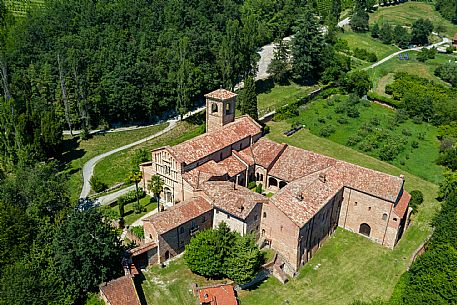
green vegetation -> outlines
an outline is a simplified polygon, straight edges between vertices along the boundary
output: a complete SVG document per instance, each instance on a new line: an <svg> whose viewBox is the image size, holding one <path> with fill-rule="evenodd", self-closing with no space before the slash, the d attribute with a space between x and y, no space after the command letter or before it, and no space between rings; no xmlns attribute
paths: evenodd
<svg viewBox="0 0 457 305"><path fill-rule="evenodd" d="M258 247L256 244L255 237L250 235L241 236L238 232L231 231L226 222L221 222L217 229L210 229L200 232L192 238L190 242L185 248L184 258L188 267L195 273L203 276L207 278L229 278L239 284L245 284L250 282L255 276L262 262L262 256Z"/></svg>
<svg viewBox="0 0 457 305"><path fill-rule="evenodd" d="M98 155L111 150L133 142L156 133L165 128L169 124L167 123L155 126L120 132L96 134L87 140L82 140L77 137L72 138L67 135L64 139L64 153L62 157L62 161L65 165L65 169L64 173L69 174L69 186L72 200L76 200L79 196L82 186L82 168L85 162ZM116 182L123 182L127 176L126 174L121 180L117 180ZM109 186L113 186L115 183L105 183ZM130 165L125 167L126 169L130 169Z"/></svg>
<svg viewBox="0 0 457 305"><path fill-rule="evenodd" d="M172 146L201 134L205 131L204 125L198 125L187 122L179 122L177 127L175 127L172 131L134 147L114 154L103 159L95 165L94 175L100 178L105 183L110 186L114 185L117 183L125 181L130 172L130 161L134 155L136 150L141 149L151 150L163 146L168 145Z"/></svg>
<svg viewBox="0 0 457 305"><path fill-rule="evenodd" d="M22 17L26 16L27 12L38 8L42 8L44 6L45 0L25 0L27 1L21 0L3 0L4 3L7 9L12 12L14 16Z"/></svg>
<svg viewBox="0 0 457 305"><path fill-rule="evenodd" d="M415 2L407 2L402 4L385 7L379 7L374 13L370 14L370 24L387 22L392 25L398 25L411 27L415 21L424 18L428 19L436 26L440 25L445 29L441 32L451 39L457 31L457 24L453 24L441 16L434 8L432 4L413 1Z"/></svg>
<svg viewBox="0 0 457 305"><path fill-rule="evenodd" d="M399 50L400 49L396 47L391 45L385 45L380 41L371 37L369 33L356 33L347 31L339 35L339 38L347 41L349 48L353 50L353 49L358 48L364 49L376 55L378 59L381 59Z"/></svg>
<svg viewBox="0 0 457 305"><path fill-rule="evenodd" d="M385 160L402 169L437 184L442 178L442 168L434 164L439 155L439 147L437 139L437 128L425 123L416 124L409 120L397 123L398 117L395 112L382 106L364 101L352 102L346 97L338 96L324 100L316 100L304 106L298 118L289 119L285 124L298 121L304 124L312 134L326 137L330 140L340 144L350 146L371 156ZM414 142L418 142L418 147L413 147ZM277 141L283 142L282 138Z"/></svg>
<svg viewBox="0 0 457 305"><path fill-rule="evenodd" d="M130 225L140 218L148 213L157 209L157 201L150 197L146 195L146 196L140 199L140 206L141 208L139 213L135 213L135 204L136 204L135 200L131 202L124 205L124 222L126 225ZM119 207L119 203L112 206L104 206L100 208L104 215L111 219L116 220L120 218Z"/></svg>

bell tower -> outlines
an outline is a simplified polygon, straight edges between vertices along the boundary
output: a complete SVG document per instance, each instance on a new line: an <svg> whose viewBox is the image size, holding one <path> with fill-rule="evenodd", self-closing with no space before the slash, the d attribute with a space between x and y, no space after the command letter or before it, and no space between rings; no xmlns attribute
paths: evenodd
<svg viewBox="0 0 457 305"><path fill-rule="evenodd" d="M210 132L216 130L229 123L234 121L235 117L235 113L236 101L237 94L222 88L221 88L205 95L206 101L206 132Z"/></svg>

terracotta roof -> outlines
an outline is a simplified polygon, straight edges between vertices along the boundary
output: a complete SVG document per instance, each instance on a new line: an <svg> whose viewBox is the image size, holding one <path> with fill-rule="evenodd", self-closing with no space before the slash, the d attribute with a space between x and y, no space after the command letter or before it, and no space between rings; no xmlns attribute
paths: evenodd
<svg viewBox="0 0 457 305"><path fill-rule="evenodd" d="M255 164L252 152L251 150L252 148L250 145L249 147L241 151L237 151L233 150L232 152L234 156L238 158L250 166L254 165Z"/></svg>
<svg viewBox="0 0 457 305"><path fill-rule="evenodd" d="M239 152L240 155L248 160L252 158L256 164L260 165L265 168L269 169L275 160L284 150L288 146L285 144L281 144L265 139L261 139L251 146Z"/></svg>
<svg viewBox="0 0 457 305"><path fill-rule="evenodd" d="M111 305L127 305L125 304L134 305L141 305L134 284L133 279L129 276L124 276L117 279L113 280L109 282L104 286L100 286L100 290L104 295Z"/></svg>
<svg viewBox="0 0 457 305"><path fill-rule="evenodd" d="M212 201L215 206L216 207L225 211L241 219L245 219L250 213L257 203L263 203L268 201L268 198L239 185L236 185L234 190L234 183L226 181L209 181L204 183L204 191Z"/></svg>
<svg viewBox="0 0 457 305"><path fill-rule="evenodd" d="M201 135L189 140L170 148L174 155L178 161L190 164L225 148L245 138L259 134L261 131L261 126L254 120L248 116L244 116L224 126L220 129Z"/></svg>
<svg viewBox="0 0 457 305"><path fill-rule="evenodd" d="M201 165L182 175L183 178L193 187L197 189L200 188L202 183L207 181L214 177L221 177L227 174L227 170L221 166L213 160L211 160Z"/></svg>
<svg viewBox="0 0 457 305"><path fill-rule="evenodd" d="M401 219L404 216L408 208L409 203L411 199L411 195L408 192L404 191L400 199L396 205L395 204L394 210L395 214L399 216Z"/></svg>
<svg viewBox="0 0 457 305"><path fill-rule="evenodd" d="M158 246L154 243L152 242L150 243L136 247L136 248L129 250L130 253L132 257L143 254L144 253L148 251L157 247Z"/></svg>
<svg viewBox="0 0 457 305"><path fill-rule="evenodd" d="M207 212L212 210L212 205L206 200L199 196L195 197L173 206L165 211L155 214L143 220L149 222L153 225L156 230L158 234L162 234L174 229L183 224L194 219Z"/></svg>
<svg viewBox="0 0 457 305"><path fill-rule="evenodd" d="M298 148L291 146L287 146L286 148L270 170L268 174L289 182L295 180L335 164L337 160L318 154Z"/></svg>
<svg viewBox="0 0 457 305"><path fill-rule="evenodd" d="M225 100L230 99L237 96L238 95L228 90L221 88L204 95L207 98L221 100Z"/></svg>
<svg viewBox="0 0 457 305"><path fill-rule="evenodd" d="M217 163L217 164L223 168L226 173L231 177L235 176L241 172L246 170L246 166L240 161L236 158L232 156L229 156L229 157Z"/></svg>
<svg viewBox="0 0 457 305"><path fill-rule="evenodd" d="M238 303L235 294L235 292L232 285L217 285L219 286L206 287L198 288L199 300L199 304L222 305L237 305Z"/></svg>

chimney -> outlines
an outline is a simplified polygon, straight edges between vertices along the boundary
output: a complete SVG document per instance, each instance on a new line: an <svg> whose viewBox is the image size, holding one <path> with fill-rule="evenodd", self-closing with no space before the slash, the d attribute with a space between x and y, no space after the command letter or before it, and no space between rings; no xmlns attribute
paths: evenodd
<svg viewBox="0 0 457 305"><path fill-rule="evenodd" d="M319 176L319 180L324 183L326 182L326 174L324 173L320 173Z"/></svg>

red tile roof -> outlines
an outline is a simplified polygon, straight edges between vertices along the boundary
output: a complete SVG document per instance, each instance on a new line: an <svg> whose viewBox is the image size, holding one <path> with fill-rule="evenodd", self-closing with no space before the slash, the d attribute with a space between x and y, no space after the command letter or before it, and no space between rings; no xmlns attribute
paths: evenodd
<svg viewBox="0 0 457 305"><path fill-rule="evenodd" d="M395 204L394 210L395 214L401 218L403 218L408 208L409 203L411 199L411 195L408 192L404 191L400 199L396 205Z"/></svg>
<svg viewBox="0 0 457 305"><path fill-rule="evenodd" d="M289 182L300 178L333 165L337 162L335 159L318 154L298 148L288 145L282 154L270 170L268 174Z"/></svg>
<svg viewBox="0 0 457 305"><path fill-rule="evenodd" d="M247 167L240 161L236 158L232 156L229 156L229 157L217 163L217 164L223 168L226 173L231 177L232 177L246 170Z"/></svg>
<svg viewBox="0 0 457 305"><path fill-rule="evenodd" d="M235 292L232 285L221 285L217 286L207 287L198 288L199 304L222 305L237 305L238 303L236 297Z"/></svg>
<svg viewBox="0 0 457 305"><path fill-rule="evenodd" d="M214 177L224 177L227 173L226 169L225 169L213 160L211 160L203 164L182 175L185 180L193 187L198 190L201 187L202 183L207 181Z"/></svg>
<svg viewBox="0 0 457 305"><path fill-rule="evenodd" d="M260 165L268 170L277 157L286 149L287 145L285 144L281 144L265 139L261 139L251 146L239 152L242 158L248 160L254 160L256 164Z"/></svg>
<svg viewBox="0 0 457 305"><path fill-rule="evenodd" d="M206 200L202 197L198 196L185 201L174 206L162 212L153 215L143 220L151 223L156 230L158 234L162 234L176 228L181 225L198 217L203 214L212 210L213 206Z"/></svg>
<svg viewBox="0 0 457 305"><path fill-rule="evenodd" d="M132 257L140 255L148 251L157 247L157 244L156 244L152 242L150 243L136 247L136 248L129 250L130 253Z"/></svg>
<svg viewBox="0 0 457 305"><path fill-rule="evenodd" d="M204 134L184 142L173 147L169 148L178 161L190 164L215 153L245 138L259 134L261 131L261 126L254 120L248 116L244 116L224 126L220 129L210 132Z"/></svg>
<svg viewBox="0 0 457 305"><path fill-rule="evenodd" d="M207 94L205 94L206 99L207 98L221 100L225 100L230 99L237 96L238 95L234 93L225 89L221 89L218 89Z"/></svg>
<svg viewBox="0 0 457 305"><path fill-rule="evenodd" d="M136 291L133 280L130 276L124 276L117 279L113 280L109 282L105 285L99 286L102 293L110 303L112 305L141 305L141 304Z"/></svg>
<svg viewBox="0 0 457 305"><path fill-rule="evenodd" d="M234 183L226 181L209 181L204 183L204 191L212 201L214 206L227 212L241 219L245 219L250 213L257 203L263 203L268 201L268 198L239 185L235 185L236 189L234 189Z"/></svg>

